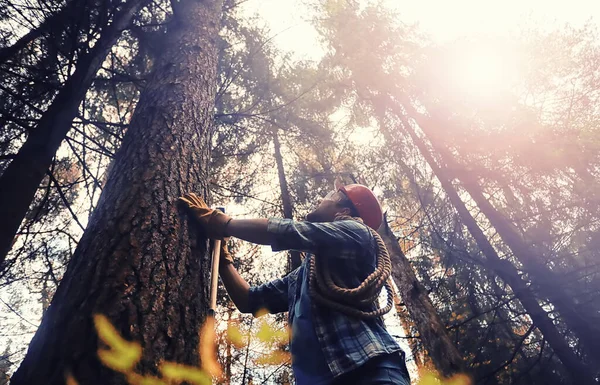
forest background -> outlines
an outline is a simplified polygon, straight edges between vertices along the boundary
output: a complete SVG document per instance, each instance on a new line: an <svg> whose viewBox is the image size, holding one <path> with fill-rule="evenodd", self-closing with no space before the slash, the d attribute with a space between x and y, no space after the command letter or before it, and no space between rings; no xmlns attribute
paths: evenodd
<svg viewBox="0 0 600 385"><path fill-rule="evenodd" d="M193 189L237 217L284 217L300 219L332 188L335 178L372 186L386 209L386 224L380 231L392 256L397 307L385 318L390 330L405 349L415 382L424 367L446 376L468 372L477 384L598 383L600 363L600 238L599 226L600 123L600 49L598 37L600 6L595 1L543 2L298 0L274 1L118 0L3 1L0 11L0 384L14 374L13 383L46 379L61 384L67 371L86 384L104 378L125 381L96 361L98 344L92 314L104 314L126 340L139 341L144 350L139 372L158 374L152 363L164 359L190 364L203 360L198 350L198 331L206 314L210 245L175 204L176 196ZM218 381L230 384L293 384L287 348L276 336L287 327L283 315L257 319L238 313L222 290L217 313L217 359L225 375ZM300 262L297 253L272 253L270 249L232 240L230 244L242 273L255 285L284 275Z"/></svg>

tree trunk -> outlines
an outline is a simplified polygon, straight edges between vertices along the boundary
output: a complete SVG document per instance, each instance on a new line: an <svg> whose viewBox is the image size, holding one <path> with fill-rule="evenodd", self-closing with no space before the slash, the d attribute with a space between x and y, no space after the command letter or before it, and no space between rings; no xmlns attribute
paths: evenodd
<svg viewBox="0 0 600 385"><path fill-rule="evenodd" d="M399 318L400 323L407 337L407 343L412 353L412 357L417 368L422 369L431 369L431 371L436 370L431 360L420 347L418 341L419 336L412 336L412 331L416 326L409 315L405 304L401 302L399 295L395 295L394 300L395 308Z"/></svg>
<svg viewBox="0 0 600 385"><path fill-rule="evenodd" d="M125 339L141 342L144 357L136 367L137 373L156 374L158 362L165 360L198 366L198 333L208 308L210 264L206 240L176 207L176 198L186 191L195 191L206 196L209 158L217 73L217 40L221 11L221 1L182 0L174 4L174 19L170 25L163 53L158 59L153 76L143 92L96 209L67 269L50 307L29 347L26 357L12 379L12 384L64 384L65 371L70 371L80 384L126 384L126 378L104 366L97 360L97 350L100 346L92 321L92 314L105 314Z"/></svg>
<svg viewBox="0 0 600 385"><path fill-rule="evenodd" d="M467 172L458 172L456 176L474 201L496 230L501 238L522 264L536 286L538 293L545 298L551 301L562 317L569 330L575 334L585 348L591 358L600 363L600 330L592 325L591 319L580 312L577 305L567 291L562 279L549 269L543 262L539 251L528 245L514 225L488 201L476 179ZM431 132L432 121L415 112L416 116L413 116L428 137L429 141L442 160L450 169L461 170L450 152L435 141L434 136Z"/></svg>
<svg viewBox="0 0 600 385"><path fill-rule="evenodd" d="M42 116L37 127L30 132L26 141L0 178L0 247L0 272L4 263L7 253L11 250L14 238L34 196L60 145L70 129L73 120L77 113L80 104L109 51L119 37L122 30L128 26L133 16L148 0L129 0L124 6L120 13L116 15L112 24L105 29L91 51L78 60L74 73L66 82L50 106Z"/></svg>
<svg viewBox="0 0 600 385"><path fill-rule="evenodd" d="M517 269L509 261L501 259L459 196L444 169L439 166L429 151L423 140L419 138L403 115L401 111L395 110L396 115L401 121L406 131L432 169L451 202L457 211L461 219L473 237L485 257L485 263L488 268L493 271L512 288L513 293L520 301L528 313L536 327L540 330L573 379L580 384L597 384L591 369L581 361L558 330L552 321L534 296L530 288L521 278ZM405 106L410 114L415 111Z"/></svg>
<svg viewBox="0 0 600 385"><path fill-rule="evenodd" d="M232 369L233 359L232 344L230 338L225 338L226 348L225 354L226 354L225 360L225 364L223 384L231 385ZM228 317L228 322L231 323L232 321L232 316L234 312L234 305L231 300L229 304Z"/></svg>
<svg viewBox="0 0 600 385"><path fill-rule="evenodd" d="M275 154L275 158L277 166L279 182L280 186L283 206L283 213L285 218L293 219L293 208L285 174L281 151L281 147L276 128L273 128L273 139ZM301 265L301 256L300 252L292 250L293 251L289 251L288 266L288 271L293 271Z"/></svg>
<svg viewBox="0 0 600 385"><path fill-rule="evenodd" d="M449 377L455 374L466 372L465 364L460 354L446 332L445 326L428 296L427 290L421 284L417 278L411 264L404 254L396 238L385 219L380 233L389 252L392 263L392 277L399 290L400 297L404 302L413 321L419 333L420 339L437 370L444 376Z"/></svg>

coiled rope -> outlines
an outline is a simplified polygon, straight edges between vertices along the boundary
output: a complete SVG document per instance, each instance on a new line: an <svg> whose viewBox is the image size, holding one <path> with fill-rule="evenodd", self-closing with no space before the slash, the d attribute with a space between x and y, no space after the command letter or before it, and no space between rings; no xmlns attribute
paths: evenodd
<svg viewBox="0 0 600 385"><path fill-rule="evenodd" d="M309 293L314 300L321 305L329 307L344 314L362 319L367 319L379 317L389 312L393 305L394 290L390 280L391 270L391 259L383 241L378 233L369 228L376 242L377 248L376 258L377 262L375 270L358 286L354 288L348 288L342 285L341 280L333 275L329 268L325 257L314 256L310 259L309 270ZM378 298L383 286L387 292L387 305L381 309L378 305ZM362 219L349 216L338 216L334 220L356 220L362 223ZM376 310L362 310L374 306Z"/></svg>

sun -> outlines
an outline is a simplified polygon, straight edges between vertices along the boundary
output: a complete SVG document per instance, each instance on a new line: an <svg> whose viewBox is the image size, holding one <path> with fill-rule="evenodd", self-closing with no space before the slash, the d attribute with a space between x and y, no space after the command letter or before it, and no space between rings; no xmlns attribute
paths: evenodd
<svg viewBox="0 0 600 385"><path fill-rule="evenodd" d="M499 45L490 44L466 45L452 50L447 62L446 74L455 92L469 98L475 98L492 99L508 91L514 85L519 73L518 68L519 61L514 51Z"/></svg>
<svg viewBox="0 0 600 385"><path fill-rule="evenodd" d="M504 59L498 54L494 52L473 52L462 59L462 62L459 67L457 75L466 88L477 90L491 90L502 87L507 79L506 68L504 64Z"/></svg>

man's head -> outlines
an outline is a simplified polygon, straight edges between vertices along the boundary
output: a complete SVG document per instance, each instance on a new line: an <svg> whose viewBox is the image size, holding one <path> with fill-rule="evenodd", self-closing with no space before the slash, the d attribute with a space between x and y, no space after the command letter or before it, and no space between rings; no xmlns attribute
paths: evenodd
<svg viewBox="0 0 600 385"><path fill-rule="evenodd" d="M315 209L307 215L306 219L311 222L330 222L340 215L348 215L357 217L359 216L357 211L354 207L352 203L344 193L340 190L336 191L332 191L323 198Z"/></svg>
<svg viewBox="0 0 600 385"><path fill-rule="evenodd" d="M317 208L307 215L306 219L311 222L328 222L333 221L338 215L348 215L362 218L365 224L376 230L380 226L382 219L382 212L378 201L372 191L366 187L358 184L353 184L346 186L336 183L335 190L330 192L326 197L322 199Z"/></svg>

